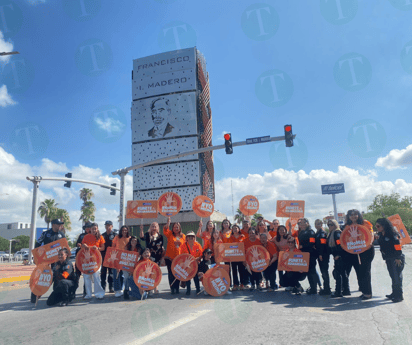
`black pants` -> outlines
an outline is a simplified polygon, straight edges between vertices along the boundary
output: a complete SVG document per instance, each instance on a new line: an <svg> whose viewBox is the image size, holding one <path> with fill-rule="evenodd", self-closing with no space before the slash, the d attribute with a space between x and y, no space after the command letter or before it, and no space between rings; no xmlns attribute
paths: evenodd
<svg viewBox="0 0 412 345"><path fill-rule="evenodd" d="M251 282L251 275L247 270L244 264L242 262L243 269L242 267L243 273L243 279L241 274L241 284L243 284L245 286L250 284Z"/></svg>
<svg viewBox="0 0 412 345"><path fill-rule="evenodd" d="M111 289L113 288L113 284L112 269L104 266L102 266L101 269L101 276L100 274L101 282L102 289L105 290L106 284L106 276L109 285L109 289Z"/></svg>
<svg viewBox="0 0 412 345"><path fill-rule="evenodd" d="M299 282L304 280L306 278L307 274L298 272L286 271L283 278L285 286L286 287L301 287L300 283Z"/></svg>
<svg viewBox="0 0 412 345"><path fill-rule="evenodd" d="M73 295L75 294L76 286L75 282L71 280L63 279L57 283L47 301L47 305L50 306L54 305L60 302L67 302L71 301Z"/></svg>
<svg viewBox="0 0 412 345"><path fill-rule="evenodd" d="M274 262L269 266L266 269L263 273L265 277L266 281L270 282L270 287L273 289L277 288L276 287L276 276L277 264L277 260Z"/></svg>
<svg viewBox="0 0 412 345"><path fill-rule="evenodd" d="M241 284L239 283L244 284L244 274L245 268L242 262L232 262L231 265L232 267L233 285L239 286Z"/></svg>
<svg viewBox="0 0 412 345"><path fill-rule="evenodd" d="M196 290L197 291L199 291L200 290L200 286L199 279L197 275L195 275L193 279L195 284ZM191 291L191 280L190 280L186 282L186 285L187 291Z"/></svg>
<svg viewBox="0 0 412 345"><path fill-rule="evenodd" d="M250 279L252 287L253 287L255 284L257 288L258 288L262 280L262 273L260 272L254 272L253 270L251 276L250 274Z"/></svg>
<svg viewBox="0 0 412 345"><path fill-rule="evenodd" d="M172 260L168 258L166 258L165 261L167 267L168 273L169 286L170 286L172 292L175 291L179 292L179 287L180 281L175 278L172 272L171 266L172 264Z"/></svg>
<svg viewBox="0 0 412 345"><path fill-rule="evenodd" d="M310 290L313 291L317 291L317 286L318 278L316 270L316 263L317 255L316 251L312 248L302 248L301 251L310 253L309 268L307 275L308 280L310 285Z"/></svg>
<svg viewBox="0 0 412 345"><path fill-rule="evenodd" d="M364 252L359 255L360 257L361 263L358 270L359 274L358 275L358 281L361 292L365 295L372 295L371 274L371 270L372 262L374 258L375 254L375 250L372 245L371 248Z"/></svg>
<svg viewBox="0 0 412 345"><path fill-rule="evenodd" d="M336 260L334 260L334 268L332 273L334 278L336 282L335 289L335 294L340 295L341 295L343 291L348 291L349 293L349 288L348 277L344 259L345 258L341 256Z"/></svg>
<svg viewBox="0 0 412 345"><path fill-rule="evenodd" d="M322 277L323 281L323 287L325 291L330 291L330 287L329 268L329 256L323 255L322 258L323 260L321 261L318 257L318 262Z"/></svg>
<svg viewBox="0 0 412 345"><path fill-rule="evenodd" d="M401 260L401 264L402 265L398 266L395 261L395 258L385 260L386 262L387 268L392 281L392 294L395 298L399 298L402 297L403 299L403 290L402 286L403 278L402 272L404 268L405 262L405 257L402 253L402 255L399 259Z"/></svg>

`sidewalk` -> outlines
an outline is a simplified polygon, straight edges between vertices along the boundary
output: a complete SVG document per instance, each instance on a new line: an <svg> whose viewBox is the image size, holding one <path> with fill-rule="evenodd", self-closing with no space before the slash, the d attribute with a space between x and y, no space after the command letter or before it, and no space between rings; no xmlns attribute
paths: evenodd
<svg viewBox="0 0 412 345"><path fill-rule="evenodd" d="M0 283L7 283L21 281L28 281L32 272L36 265L24 265L21 263L4 263L0 265Z"/></svg>

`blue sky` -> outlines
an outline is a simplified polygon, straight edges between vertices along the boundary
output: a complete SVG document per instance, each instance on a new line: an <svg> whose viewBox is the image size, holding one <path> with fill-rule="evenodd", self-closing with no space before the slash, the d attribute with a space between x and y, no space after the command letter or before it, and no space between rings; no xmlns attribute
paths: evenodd
<svg viewBox="0 0 412 345"><path fill-rule="evenodd" d="M350 182L353 178L338 171L340 165L372 182L373 188L361 198L352 198L364 184L354 184L341 199L364 208L377 192L399 191L406 194L410 189L410 149L412 66L412 6L405 0L237 1L236 5L218 1L166 1L48 0L42 1L0 0L0 30L3 36L0 48L9 43L21 54L1 63L0 87L6 85L7 95L0 99L0 144L5 153L33 172L42 171L54 176L62 176L69 171L87 171L97 179L99 171L110 183L110 172L131 165L131 72L133 59L176 49L196 46L205 56L210 79L211 103L215 146L223 143L223 132L231 132L235 142L262 135L281 136L284 124L292 124L296 136L295 145L287 153L283 142L234 148L234 155L226 155L223 150L215 151L215 165L217 182L216 206L226 213L227 179L236 179L248 194L265 194L250 179L249 174L266 175L282 169L297 174L300 169L308 176L315 176L317 171L327 171L313 183L313 191L275 192L262 197L268 202L268 218L273 216L274 197L302 199L320 191L320 183ZM73 184L72 190L57 192L50 183L44 193L57 199L70 210L79 208L76 193L82 186ZM115 107L116 112L112 122L99 124L94 114ZM19 218L30 219L25 207L21 214L0 214L0 223ZM32 186L24 180L6 181L2 188L15 184L28 191ZM118 206L110 199L102 199L98 206L114 212ZM87 44L98 47L94 61ZM5 176L14 174L10 165L3 169ZM25 128L30 128L32 149L27 138ZM298 182L305 186L304 177ZM1 203L9 204L3 196Z"/></svg>

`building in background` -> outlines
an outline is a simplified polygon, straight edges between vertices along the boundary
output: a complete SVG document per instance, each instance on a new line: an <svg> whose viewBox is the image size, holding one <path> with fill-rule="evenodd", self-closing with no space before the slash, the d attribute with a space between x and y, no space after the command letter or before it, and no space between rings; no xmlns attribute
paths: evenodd
<svg viewBox="0 0 412 345"><path fill-rule="evenodd" d="M210 102L209 80L204 56L195 47L144 57L133 61L131 122L132 136L132 165L138 164L200 148L212 146L212 116ZM180 222L186 230L194 230L200 219L192 210L192 200L199 195L205 195L215 201L213 151L192 155L139 169L133 171L133 200L157 200L163 193L171 191L179 194L183 203L181 212L173 218L172 222ZM159 214L158 219L143 219L146 226L154 220L164 224L167 219ZM140 219L126 219L126 224L135 227L140 225ZM226 217L216 211L216 221L220 222Z"/></svg>
<svg viewBox="0 0 412 345"><path fill-rule="evenodd" d="M18 236L23 235L31 237L30 236L30 223L18 222L14 222L12 223L6 223L0 224L0 237L4 238L8 240L15 238ZM38 239L42 233L44 231L48 229L46 228L36 228L36 239Z"/></svg>

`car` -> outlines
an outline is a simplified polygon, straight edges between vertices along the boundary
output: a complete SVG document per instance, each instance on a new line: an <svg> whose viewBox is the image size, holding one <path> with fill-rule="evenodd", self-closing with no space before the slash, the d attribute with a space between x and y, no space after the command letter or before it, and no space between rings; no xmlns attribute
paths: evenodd
<svg viewBox="0 0 412 345"><path fill-rule="evenodd" d="M9 255L8 253L4 251L0 251L0 257L4 259L2 260L9 260Z"/></svg>
<svg viewBox="0 0 412 345"><path fill-rule="evenodd" d="M76 254L76 250L78 249L74 248L70 250L72 251L71 252L70 259L75 259Z"/></svg>
<svg viewBox="0 0 412 345"><path fill-rule="evenodd" d="M22 250L19 251L14 254L14 260L23 260L23 258L26 253L28 254L28 251Z"/></svg>

